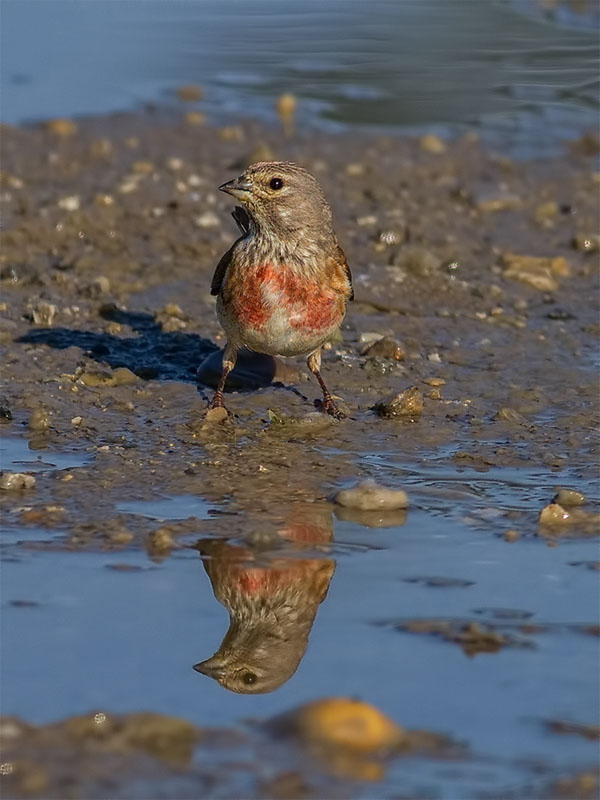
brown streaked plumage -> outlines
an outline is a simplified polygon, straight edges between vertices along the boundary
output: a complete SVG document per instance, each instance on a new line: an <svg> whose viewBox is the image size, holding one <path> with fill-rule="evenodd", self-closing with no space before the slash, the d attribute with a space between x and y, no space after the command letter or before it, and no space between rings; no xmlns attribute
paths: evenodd
<svg viewBox="0 0 600 800"><path fill-rule="evenodd" d="M211 404L213 408L223 406L223 392L227 376L235 365L238 349L243 346L264 354L285 356L306 355L308 367L317 379L323 392L323 410L338 418L342 417L320 375L321 347L340 326L345 314L347 302L353 298L351 272L333 231L330 208L318 183L305 169L289 162L260 162L249 167L237 178L218 187L240 201L233 214L241 235L218 263L211 285L211 293L217 296L217 313L227 336L221 380Z"/></svg>

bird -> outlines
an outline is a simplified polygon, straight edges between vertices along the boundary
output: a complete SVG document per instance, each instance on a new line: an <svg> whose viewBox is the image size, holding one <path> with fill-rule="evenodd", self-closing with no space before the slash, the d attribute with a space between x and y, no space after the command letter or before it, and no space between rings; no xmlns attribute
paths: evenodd
<svg viewBox="0 0 600 800"><path fill-rule="evenodd" d="M333 230L331 209L318 182L306 169L292 162L262 161L251 165L238 177L219 186L219 190L231 195L240 203L232 213L241 235L218 262L211 284L211 294L217 296L217 313L227 339L223 355L221 378L209 408L224 407L223 393L228 375L235 366L238 350L244 346L256 352L273 356L307 356L307 367L318 380L324 399L314 404L338 420L345 416L337 406L321 375L321 347L341 326L348 303L354 296L351 271Z"/></svg>

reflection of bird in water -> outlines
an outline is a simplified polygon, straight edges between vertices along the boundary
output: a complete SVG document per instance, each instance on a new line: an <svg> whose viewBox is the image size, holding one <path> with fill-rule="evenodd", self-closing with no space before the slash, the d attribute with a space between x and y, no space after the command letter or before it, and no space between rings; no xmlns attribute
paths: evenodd
<svg viewBox="0 0 600 800"><path fill-rule="evenodd" d="M275 690L294 674L306 650L309 635L319 605L326 596L336 563L331 559L302 556L302 548L329 542L333 539L331 512L321 507L303 505L294 507L285 525L278 532L283 539L298 544L298 555L293 557L261 554L261 566L254 566L257 556L253 548L233 545L217 540L202 540L198 546L216 598L226 607L230 615L229 628L217 652L210 658L195 665L194 669L217 680L226 689L240 693L265 693Z"/></svg>

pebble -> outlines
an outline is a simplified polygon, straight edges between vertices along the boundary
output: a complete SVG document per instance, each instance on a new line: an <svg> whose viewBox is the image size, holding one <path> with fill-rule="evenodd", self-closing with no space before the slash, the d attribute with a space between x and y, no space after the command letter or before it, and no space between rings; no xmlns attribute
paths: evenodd
<svg viewBox="0 0 600 800"><path fill-rule="evenodd" d="M480 212L487 213L493 213L501 211L514 210L521 208L522 204L521 198L513 194L501 191L499 192L484 192L475 198L475 206Z"/></svg>
<svg viewBox="0 0 600 800"><path fill-rule="evenodd" d="M551 503L543 508L539 516L539 523L546 525L551 525L564 524L570 522L570 512L558 503Z"/></svg>
<svg viewBox="0 0 600 800"><path fill-rule="evenodd" d="M559 490L554 498L553 503L565 507L574 507L584 505L586 501L585 497L581 492L567 488L563 488Z"/></svg>
<svg viewBox="0 0 600 800"><path fill-rule="evenodd" d="M513 529L510 529L505 532L504 536L504 540L510 543L517 541L520 537L519 532Z"/></svg>
<svg viewBox="0 0 600 800"><path fill-rule="evenodd" d="M359 341L360 344L368 345L373 343L385 337L381 334L376 332L365 332L360 334Z"/></svg>
<svg viewBox="0 0 600 800"><path fill-rule="evenodd" d="M202 87L195 85L185 85L176 89L175 95L181 100L185 102L195 102L203 98L204 94Z"/></svg>
<svg viewBox="0 0 600 800"><path fill-rule="evenodd" d="M40 302L33 308L32 315L33 322L37 325L51 326L58 311L58 309L56 305L46 302Z"/></svg>
<svg viewBox="0 0 600 800"><path fill-rule="evenodd" d="M508 407L503 407L495 415L494 419L500 421L504 421L520 425L528 425L529 423L525 417L515 410Z"/></svg>
<svg viewBox="0 0 600 800"><path fill-rule="evenodd" d="M354 698L333 697L313 701L276 718L268 723L268 727L288 735L295 735L308 744L329 748L345 750L358 754L363 753L387 753L401 744L407 736L407 732L375 707Z"/></svg>
<svg viewBox="0 0 600 800"><path fill-rule="evenodd" d="M410 387L403 392L389 397L377 403L373 408L379 417L417 417L421 415L423 410L423 396L420 390L416 387Z"/></svg>
<svg viewBox="0 0 600 800"><path fill-rule="evenodd" d="M190 111L186 113L184 118L186 123L193 126L199 126L204 124L206 120L206 116L202 113L197 111Z"/></svg>
<svg viewBox="0 0 600 800"><path fill-rule="evenodd" d="M446 152L447 148L446 144L442 139L437 136L432 134L429 134L422 137L419 142L421 149L431 154L442 154Z"/></svg>
<svg viewBox="0 0 600 800"><path fill-rule="evenodd" d="M365 511L393 511L408 508L408 498L405 491L398 489L392 489L379 485L370 479L358 483L353 487L341 490L335 495L334 501L340 506Z"/></svg>
<svg viewBox="0 0 600 800"><path fill-rule="evenodd" d="M58 204L59 208L68 211L75 211L79 210L80 206L80 197L77 195L70 195L59 199Z"/></svg>
<svg viewBox="0 0 600 800"><path fill-rule="evenodd" d="M220 226L221 222L219 218L215 213L211 211L207 211L202 214L195 217L194 222L198 227L205 228L212 228Z"/></svg>
<svg viewBox="0 0 600 800"><path fill-rule="evenodd" d="M233 126L226 126L222 128L218 131L218 135L220 139L224 141L235 142L241 142L244 138L244 133L243 129L239 126L231 125Z"/></svg>
<svg viewBox="0 0 600 800"><path fill-rule="evenodd" d="M5 395L0 395L0 423L5 423L10 422L13 418L13 416L8 399Z"/></svg>
<svg viewBox="0 0 600 800"><path fill-rule="evenodd" d="M579 234L574 237L572 244L574 248L580 252L589 253L597 252L600 248L600 235L587 235Z"/></svg>
<svg viewBox="0 0 600 800"><path fill-rule="evenodd" d="M409 245L400 249L393 259L393 265L399 267L409 273L421 276L428 276L438 270L441 264L441 260L433 253L420 245Z"/></svg>
<svg viewBox="0 0 600 800"><path fill-rule="evenodd" d="M556 277L569 277L571 268L565 258L561 257L549 258L519 255L507 253L502 257L505 269L504 276L530 286L540 291L549 292L555 292L559 285Z"/></svg>
<svg viewBox="0 0 600 800"><path fill-rule="evenodd" d="M60 137L69 137L73 135L77 132L77 125L72 120L60 118L56 118L48 121L46 124L46 128L51 132Z"/></svg>
<svg viewBox="0 0 600 800"><path fill-rule="evenodd" d="M290 93L284 93L276 100L276 111L283 125L284 131L286 135L290 135L293 133L294 125L294 118L297 106L297 101L295 96Z"/></svg>
<svg viewBox="0 0 600 800"><path fill-rule="evenodd" d="M166 553L173 549L175 543L172 535L166 527L161 527L152 532L149 536L148 543L148 549L151 554L155 554Z"/></svg>
<svg viewBox="0 0 600 800"><path fill-rule="evenodd" d="M0 478L0 489L11 491L18 491L26 489L31 489L35 487L36 481L34 476L22 473L3 472Z"/></svg>
<svg viewBox="0 0 600 800"><path fill-rule="evenodd" d="M37 409L32 412L28 421L28 427L30 431L42 432L47 430L50 426L50 416L49 412L43 409Z"/></svg>
<svg viewBox="0 0 600 800"><path fill-rule="evenodd" d="M228 418L228 414L227 410L223 407L218 407L214 408L209 408L206 413L205 418L206 422L212 423L216 424L221 423Z"/></svg>
<svg viewBox="0 0 600 800"><path fill-rule="evenodd" d="M363 350L361 354L370 357L379 357L392 359L398 361L404 360L405 354L399 343L394 339L390 337L384 337L368 345Z"/></svg>

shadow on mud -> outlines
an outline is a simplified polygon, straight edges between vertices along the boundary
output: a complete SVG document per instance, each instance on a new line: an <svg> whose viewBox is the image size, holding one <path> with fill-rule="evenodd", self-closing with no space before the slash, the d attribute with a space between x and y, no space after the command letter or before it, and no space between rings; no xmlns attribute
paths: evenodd
<svg viewBox="0 0 600 800"><path fill-rule="evenodd" d="M101 318L132 328L139 335L126 338L108 333L85 331L60 327L33 329L16 341L21 343L43 345L57 349L80 348L91 358L101 364L115 369L121 367L127 368L144 380L168 380L199 383L206 386L216 386L220 375L221 365L220 351L214 343L194 333L164 331L162 325L149 313L128 311L115 308L100 311ZM228 382L227 391L253 390L271 384L275 377L275 362L272 357L246 352L240 354L240 359Z"/></svg>

